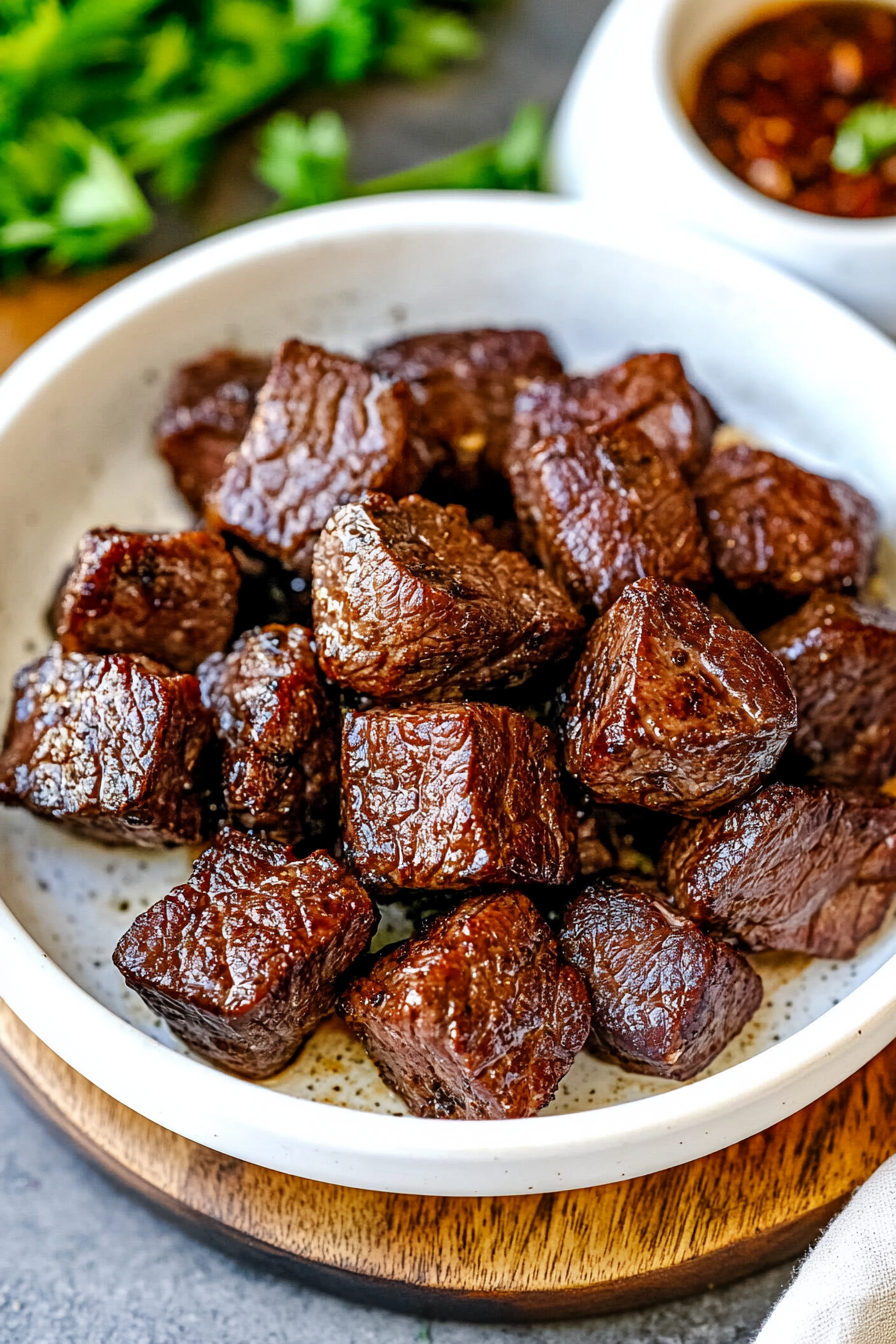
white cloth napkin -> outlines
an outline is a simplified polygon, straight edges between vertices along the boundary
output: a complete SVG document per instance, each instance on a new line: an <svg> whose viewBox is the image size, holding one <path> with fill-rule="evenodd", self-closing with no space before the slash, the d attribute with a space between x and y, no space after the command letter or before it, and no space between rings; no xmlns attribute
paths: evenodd
<svg viewBox="0 0 896 1344"><path fill-rule="evenodd" d="M791 1286L777 1304L756 1339L754 1344L896 1344L896 1157L891 1158L861 1187L803 1262Z"/></svg>

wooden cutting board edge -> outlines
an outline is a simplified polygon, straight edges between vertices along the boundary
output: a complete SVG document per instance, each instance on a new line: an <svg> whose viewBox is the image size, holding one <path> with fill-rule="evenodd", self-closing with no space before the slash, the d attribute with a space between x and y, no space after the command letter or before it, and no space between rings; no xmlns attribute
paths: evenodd
<svg viewBox="0 0 896 1344"><path fill-rule="evenodd" d="M104 1094L53 1054L0 1001L0 1059L32 1106L66 1135L99 1170L206 1240L275 1270L292 1274L313 1287L375 1306L424 1316L498 1322L549 1320L621 1310L682 1297L779 1263L805 1249L852 1192L896 1147L896 1043L828 1095L770 1130L707 1158L646 1177L591 1189L518 1197L449 1198L396 1195L350 1189L277 1173L219 1154L159 1127Z"/></svg>

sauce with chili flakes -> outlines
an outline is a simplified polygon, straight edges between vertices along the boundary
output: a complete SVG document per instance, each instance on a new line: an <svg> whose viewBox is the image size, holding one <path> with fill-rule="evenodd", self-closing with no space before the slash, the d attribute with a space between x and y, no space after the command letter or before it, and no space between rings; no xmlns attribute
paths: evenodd
<svg viewBox="0 0 896 1344"><path fill-rule="evenodd" d="M896 104L896 13L879 5L856 3L807 4L756 23L729 40L711 56L700 79L692 119L696 132L721 163L764 195L811 213L851 218L896 216L896 152L879 160L870 171L857 177L836 171L829 160L839 125L852 110L871 101Z"/></svg>

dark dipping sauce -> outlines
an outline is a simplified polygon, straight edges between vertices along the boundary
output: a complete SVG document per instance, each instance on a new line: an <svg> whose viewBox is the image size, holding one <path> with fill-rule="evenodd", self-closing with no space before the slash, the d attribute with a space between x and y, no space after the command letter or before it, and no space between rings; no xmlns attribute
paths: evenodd
<svg viewBox="0 0 896 1344"><path fill-rule="evenodd" d="M836 171L830 159L838 128L852 110L871 101L896 104L896 13L877 4L824 3L799 6L754 24L726 42L710 58L700 78L692 120L697 133L720 162L748 184L769 197L808 212L847 218L896 216L896 152L880 159L869 171L857 176Z"/></svg>

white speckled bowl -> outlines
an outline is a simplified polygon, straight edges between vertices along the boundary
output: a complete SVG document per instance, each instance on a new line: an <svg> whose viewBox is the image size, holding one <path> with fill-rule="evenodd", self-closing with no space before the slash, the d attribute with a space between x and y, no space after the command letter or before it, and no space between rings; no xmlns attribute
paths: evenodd
<svg viewBox="0 0 896 1344"><path fill-rule="evenodd" d="M277 218L208 241L128 279L63 324L23 357L0 383L0 615L0 713L6 714L11 673L48 642L42 612L79 535L89 525L177 526L186 516L151 448L150 429L171 366L219 342L266 348L295 333L353 351L413 330L484 324L542 326L572 366L592 370L637 348L678 348L721 411L789 453L855 482L878 501L885 531L896 535L896 349L834 303L752 259L683 233L604 228L582 207L546 198L445 193L350 203ZM187 854L98 847L19 811L1 810L0 823L0 996L50 1047L100 1088L161 1125L241 1159L319 1180L384 1190L461 1195L560 1190L635 1176L693 1159L749 1135L805 1105L864 1063L896 1034L896 924L891 920L851 964L773 955L755 958L768 991L760 1014L706 1076L686 1086L659 1083L580 1057L547 1114L531 1120L463 1123L410 1119L339 1024L325 1024L287 1072L264 1086L239 1080L192 1059L124 988L109 960L114 943L135 915L187 874Z"/></svg>
<svg viewBox="0 0 896 1344"><path fill-rule="evenodd" d="M896 219L851 220L812 215L765 197L724 168L698 137L683 110L703 61L720 43L763 14L787 7L786 1L762 5L755 0L615 0L598 24L577 65L556 120L552 140L553 184L559 192L588 201L596 215L624 212L655 223L672 220L738 246L790 270L842 300L896 336ZM896 0L880 0L895 9Z"/></svg>

